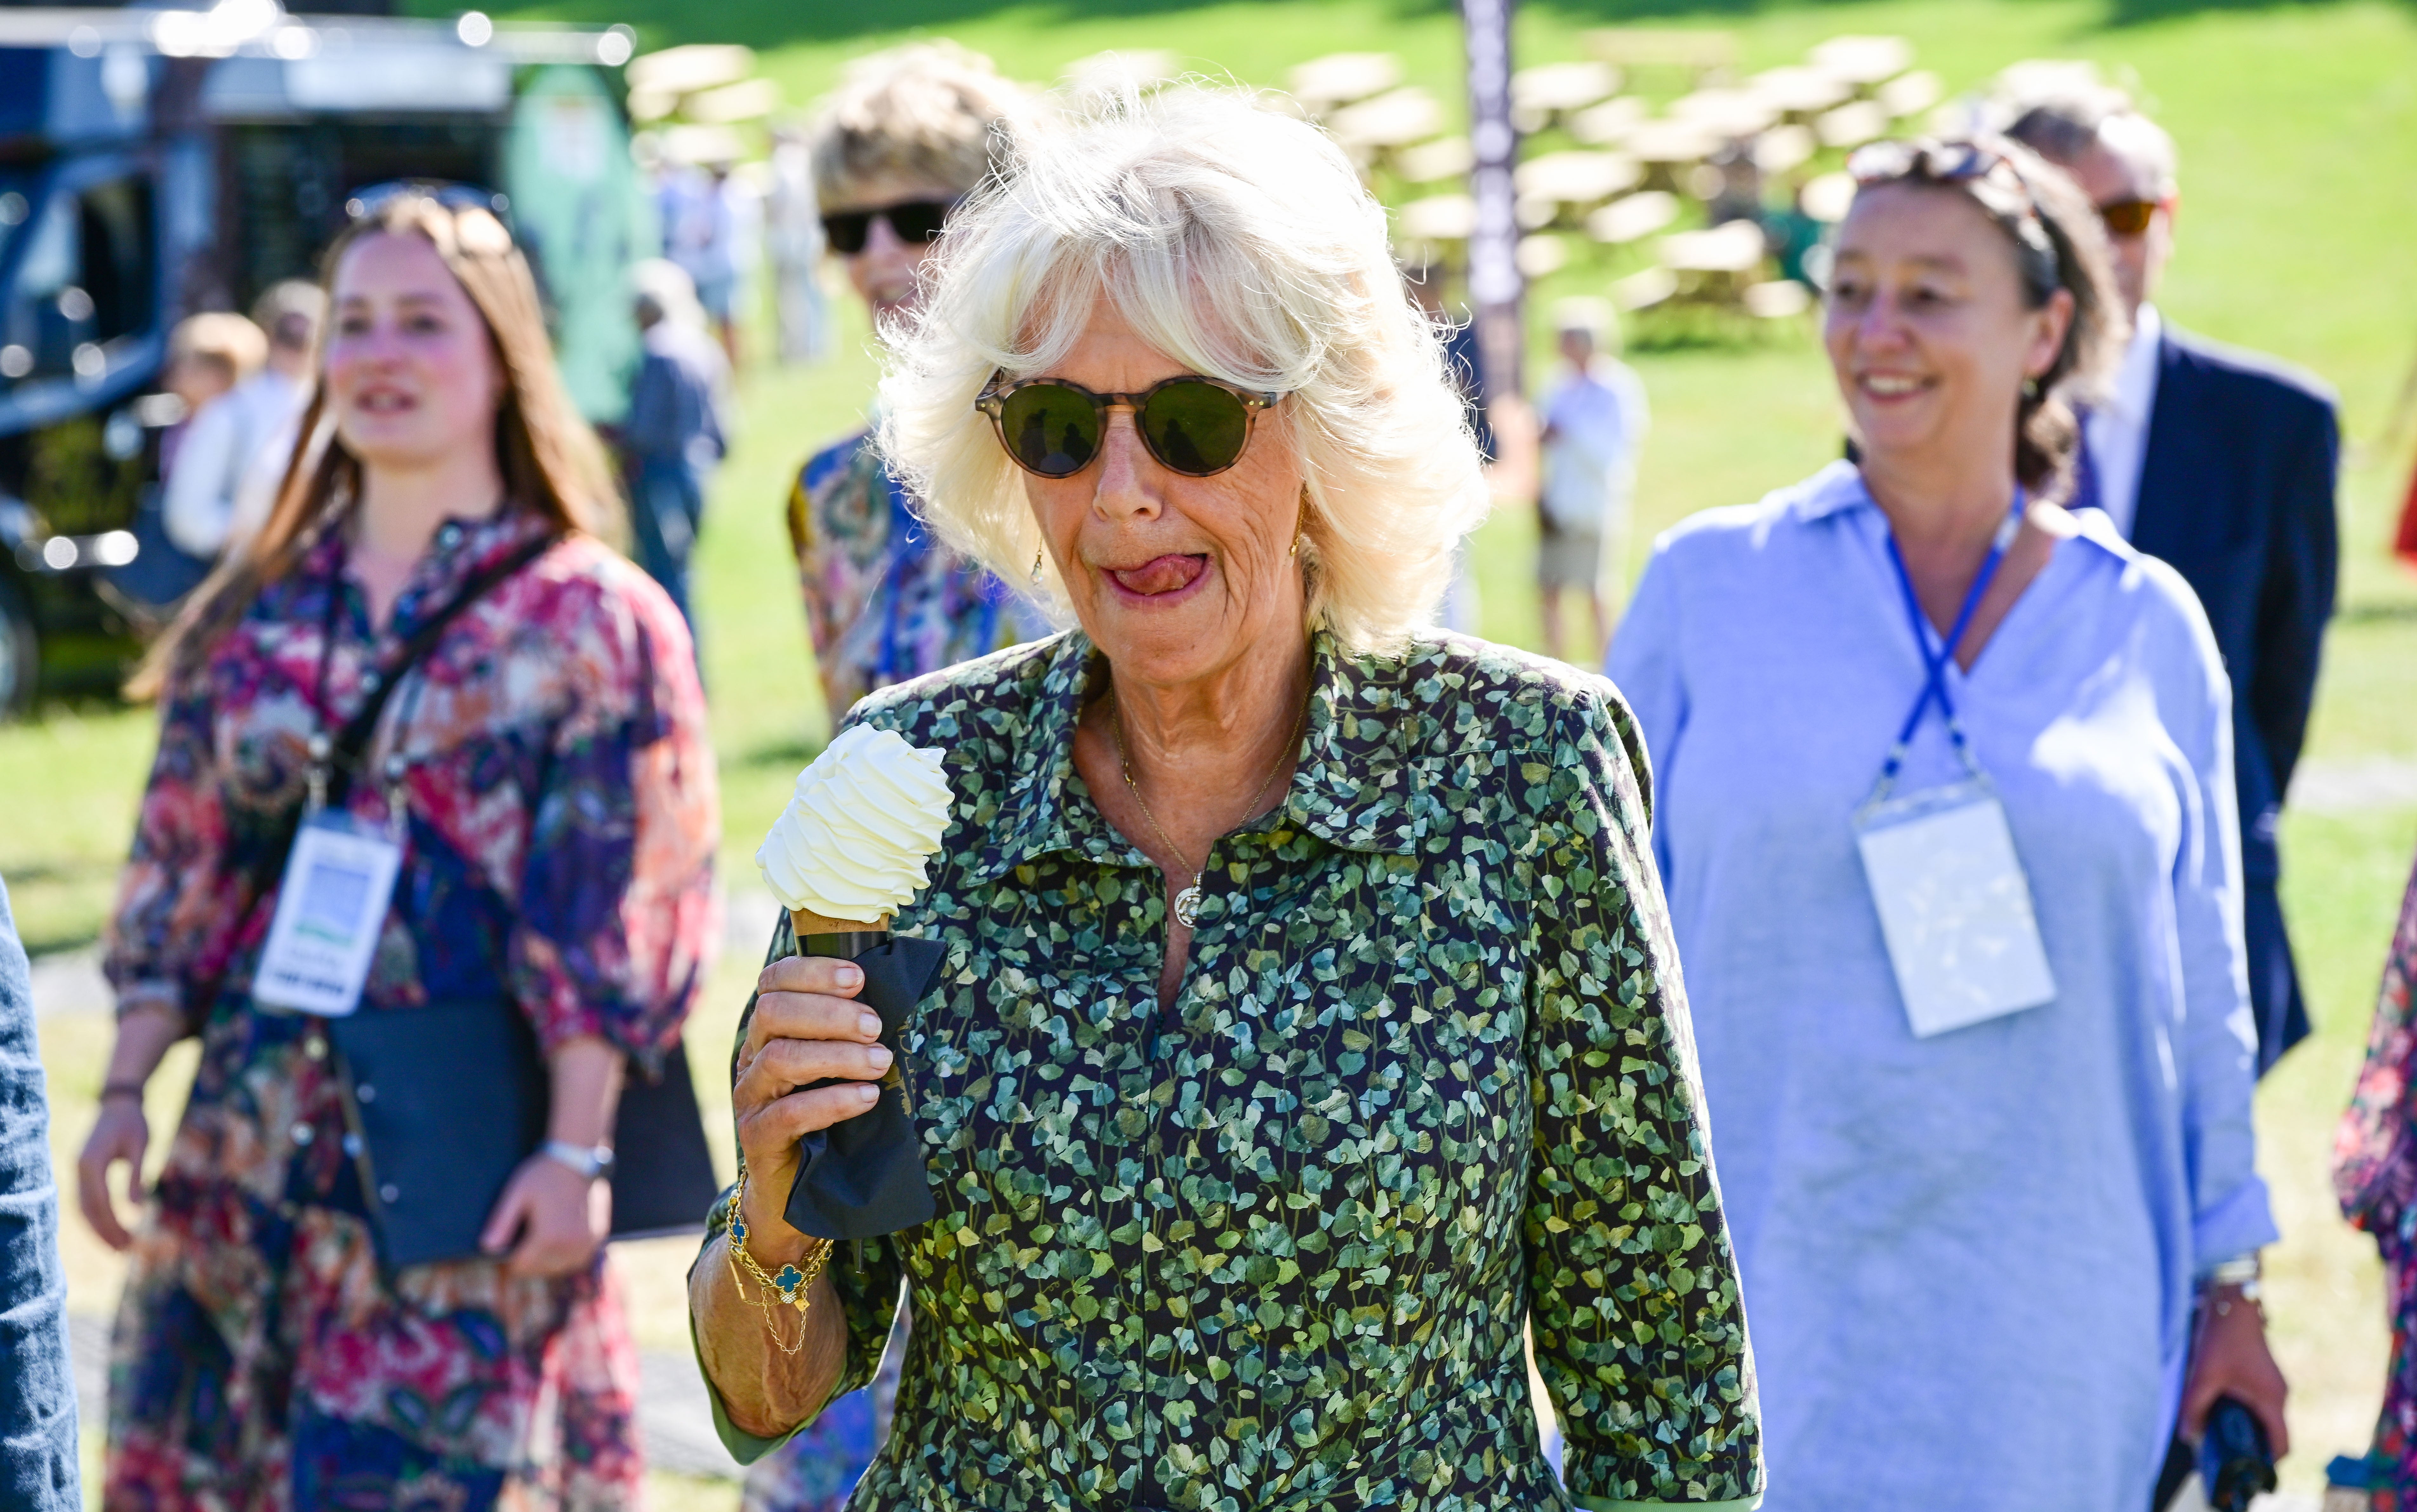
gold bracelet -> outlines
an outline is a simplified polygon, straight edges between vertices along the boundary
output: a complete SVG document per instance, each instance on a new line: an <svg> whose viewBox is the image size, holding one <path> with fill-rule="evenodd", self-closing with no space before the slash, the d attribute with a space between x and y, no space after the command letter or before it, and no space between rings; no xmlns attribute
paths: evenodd
<svg viewBox="0 0 2417 1512"><path fill-rule="evenodd" d="M739 1267L754 1277L760 1289L754 1300L764 1314L773 1342L784 1354L796 1355L805 1343L803 1318L811 1306L811 1289L826 1269L832 1248L830 1240L816 1240L803 1265L784 1264L777 1274L768 1274L747 1249L748 1227L742 1214L748 1174L742 1163L726 1208L726 1244L734 1283L742 1301L748 1299ZM797 1310L802 1322L797 1344L783 1344L770 1304L773 1294Z"/></svg>

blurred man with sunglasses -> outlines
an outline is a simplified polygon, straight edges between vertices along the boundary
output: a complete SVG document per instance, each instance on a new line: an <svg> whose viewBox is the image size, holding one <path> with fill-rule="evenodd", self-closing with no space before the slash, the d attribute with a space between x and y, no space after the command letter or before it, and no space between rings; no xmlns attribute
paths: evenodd
<svg viewBox="0 0 2417 1512"><path fill-rule="evenodd" d="M959 560L921 520L916 501L889 471L868 427L812 455L792 489L788 516L817 665L834 724L863 694L1048 632L1030 603L986 572ZM913 307L920 270L953 207L986 177L1034 109L1026 93L996 73L988 60L948 43L911 44L859 60L820 112L807 145L826 243L872 313L876 330Z"/></svg>
<svg viewBox="0 0 2417 1512"><path fill-rule="evenodd" d="M2118 90L2103 89L2032 104L2007 133L2069 171L2100 208L2135 332L2107 395L2088 415L2072 503L2103 508L2138 549L2168 560L2192 584L2208 614L2233 683L2237 782L2242 835L2246 939L2261 1072L2309 1030L2277 895L2279 810L2303 742L2318 669L2321 638L2334 603L2337 557L2335 495L2339 443L2333 398L2318 381L2264 356L2220 346L2173 328L2151 302L2173 245L2179 197L2173 141Z"/></svg>

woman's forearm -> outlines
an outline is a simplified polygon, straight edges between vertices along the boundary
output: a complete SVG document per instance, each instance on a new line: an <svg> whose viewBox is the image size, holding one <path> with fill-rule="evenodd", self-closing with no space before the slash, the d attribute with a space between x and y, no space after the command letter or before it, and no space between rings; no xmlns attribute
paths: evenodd
<svg viewBox="0 0 2417 1512"><path fill-rule="evenodd" d="M779 1438L820 1412L844 1370L847 1340L845 1320L833 1286L826 1275L813 1282L811 1306L802 1320L772 1294L767 1310L765 1289L750 1277L742 1298L724 1234L717 1235L700 1256L690 1275L692 1315L700 1361L734 1425L756 1438Z"/></svg>
<svg viewBox="0 0 2417 1512"><path fill-rule="evenodd" d="M549 1056L551 1096L547 1138L589 1149L610 1142L622 1084L626 1058L618 1047L600 1037L584 1035L565 1040Z"/></svg>
<svg viewBox="0 0 2417 1512"><path fill-rule="evenodd" d="M169 1049L186 1032L182 1015L164 1001L147 1000L129 1006L121 1013L105 1078L106 1085L139 1087L146 1082Z"/></svg>

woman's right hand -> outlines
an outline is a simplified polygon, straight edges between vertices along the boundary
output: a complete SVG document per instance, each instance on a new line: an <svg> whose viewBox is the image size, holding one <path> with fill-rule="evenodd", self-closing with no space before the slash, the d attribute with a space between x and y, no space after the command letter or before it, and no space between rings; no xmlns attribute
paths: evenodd
<svg viewBox="0 0 2417 1512"><path fill-rule="evenodd" d="M891 1053L879 1043L880 1016L852 1000L863 984L862 970L851 962L830 957L789 957L772 963L758 976L758 997L741 1052L733 1102L740 1149L749 1174L744 1205L751 1255L768 1268L801 1259L810 1242L785 1224L782 1214L798 1166L798 1141L805 1135L863 1113L878 1099L877 1080L890 1068ZM827 1078L858 1083L800 1090Z"/></svg>
<svg viewBox="0 0 2417 1512"><path fill-rule="evenodd" d="M122 1160L127 1165L126 1194L129 1207L139 1211L143 1201L143 1163L148 1141L147 1122L139 1097L118 1093L103 1099L98 1119L78 1159L78 1186L80 1205L87 1222L101 1240L113 1249L122 1251L132 1244L132 1235L120 1221L109 1189L110 1168Z"/></svg>

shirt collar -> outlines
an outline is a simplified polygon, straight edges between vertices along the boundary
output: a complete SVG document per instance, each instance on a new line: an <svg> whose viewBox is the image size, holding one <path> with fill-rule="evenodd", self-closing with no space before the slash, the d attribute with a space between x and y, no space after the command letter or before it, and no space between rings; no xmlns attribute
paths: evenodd
<svg viewBox="0 0 2417 1512"><path fill-rule="evenodd" d="M1792 488L1791 509L1801 520L1815 521L1863 505L1877 508L1864 484L1860 469L1853 462L1843 458L1833 461Z"/></svg>
<svg viewBox="0 0 2417 1512"><path fill-rule="evenodd" d="M2143 302L2135 319L2131 335L2104 398L2102 407L2117 413L2135 425L2145 424L2152 409L2162 336L2162 319L2154 304Z"/></svg>
<svg viewBox="0 0 2417 1512"><path fill-rule="evenodd" d="M1400 703L1402 690L1340 652L1323 629L1311 637L1312 683L1300 759L1282 802L1250 832L1298 827L1341 848L1380 854L1413 854L1432 826L1403 760L1387 747L1384 710ZM998 816L967 868L974 881L989 880L1048 854L1069 851L1109 865L1149 865L1139 849L1107 825L1093 802L1071 802L1073 732L1083 710L1103 686L1108 663L1081 631L1063 635L1050 653L999 800Z"/></svg>
<svg viewBox="0 0 2417 1512"><path fill-rule="evenodd" d="M448 517L438 527L397 602L385 632L387 637L405 635L429 615L448 604L467 580L534 537L557 528L543 512L509 504L482 518ZM341 515L331 516L306 554L307 573L313 578L331 582L341 571L345 552ZM346 585L347 599L357 600L357 590ZM365 615L365 603L355 604Z"/></svg>

